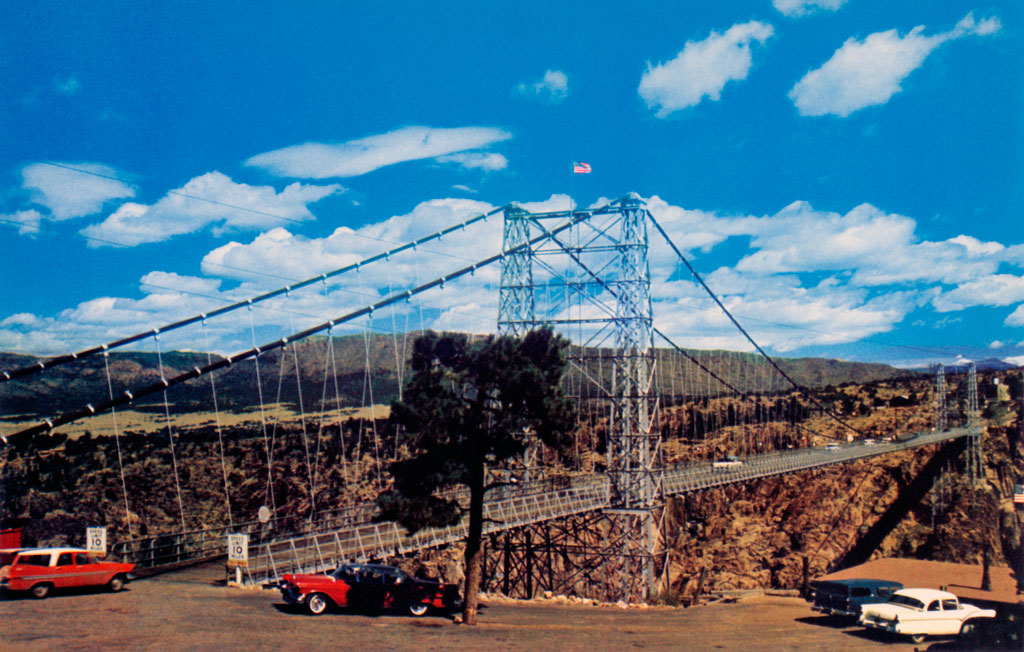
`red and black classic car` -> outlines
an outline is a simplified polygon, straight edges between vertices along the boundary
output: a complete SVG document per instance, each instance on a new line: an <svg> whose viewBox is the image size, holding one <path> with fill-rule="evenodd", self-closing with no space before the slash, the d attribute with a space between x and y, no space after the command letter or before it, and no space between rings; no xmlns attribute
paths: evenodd
<svg viewBox="0 0 1024 652"><path fill-rule="evenodd" d="M425 615L429 610L450 611L460 608L461 604L457 585L414 577L395 567L377 564L344 564L329 574L285 574L279 585L284 601L290 604L304 606L310 614L320 615L332 607L347 608L364 611L405 610L415 616Z"/></svg>

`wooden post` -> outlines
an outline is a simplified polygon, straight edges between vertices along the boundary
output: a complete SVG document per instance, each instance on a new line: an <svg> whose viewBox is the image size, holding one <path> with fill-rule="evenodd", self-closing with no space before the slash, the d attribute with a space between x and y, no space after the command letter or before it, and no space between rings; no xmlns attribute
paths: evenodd
<svg viewBox="0 0 1024 652"><path fill-rule="evenodd" d="M694 599L694 605L699 606L701 601L701 596L703 592L704 582L705 581L706 569L702 568L699 575L695 594Z"/></svg>
<svg viewBox="0 0 1024 652"><path fill-rule="evenodd" d="M806 599L809 594L809 559L805 554L802 558L802 577L801 596Z"/></svg>
<svg viewBox="0 0 1024 652"><path fill-rule="evenodd" d="M511 544L509 531L505 531L505 535L503 557L504 574L503 581L503 594L508 597L510 597L510 578Z"/></svg>
<svg viewBox="0 0 1024 652"><path fill-rule="evenodd" d="M533 599L533 551L531 531L525 529L525 543L526 549L525 553L526 561L526 595L527 599Z"/></svg>
<svg viewBox="0 0 1024 652"><path fill-rule="evenodd" d="M987 544L983 552L983 572L981 586L981 590L990 592L991 588L990 568L991 562L991 554L990 549Z"/></svg>
<svg viewBox="0 0 1024 652"><path fill-rule="evenodd" d="M548 590L555 591L555 588L553 576L553 555L550 529L550 525L545 525L545 539L547 559L547 572Z"/></svg>

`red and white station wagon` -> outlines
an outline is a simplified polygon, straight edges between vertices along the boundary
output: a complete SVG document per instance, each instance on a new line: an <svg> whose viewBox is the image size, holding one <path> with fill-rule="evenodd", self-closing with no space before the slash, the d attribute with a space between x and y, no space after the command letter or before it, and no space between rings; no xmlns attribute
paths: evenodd
<svg viewBox="0 0 1024 652"><path fill-rule="evenodd" d="M103 561L97 558L87 551L79 548L37 548L6 550L0 551L0 589L12 592L30 592L33 597L44 598L54 589L103 586L112 591L120 591L130 579L135 564Z"/></svg>

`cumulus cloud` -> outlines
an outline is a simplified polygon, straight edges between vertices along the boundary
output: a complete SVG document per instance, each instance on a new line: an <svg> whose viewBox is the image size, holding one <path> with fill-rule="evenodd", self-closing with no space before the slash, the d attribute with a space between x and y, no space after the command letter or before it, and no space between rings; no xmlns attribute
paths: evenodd
<svg viewBox="0 0 1024 652"><path fill-rule="evenodd" d="M1020 304L1010 315L1008 315L1004 321L1004 325L1017 327L1020 326L1024 326L1024 304ZM1024 343L1019 344L1024 346Z"/></svg>
<svg viewBox="0 0 1024 652"><path fill-rule="evenodd" d="M974 306L1005 306L1017 303L1024 302L1024 277L1007 274L992 274L960 284L954 289L940 294L933 299L932 303L938 312L947 312L961 310Z"/></svg>
<svg viewBox="0 0 1024 652"><path fill-rule="evenodd" d="M45 218L39 211L33 210L28 210L10 214L0 214L0 223L7 224L18 228L19 234L26 235L37 235L40 229L39 224Z"/></svg>
<svg viewBox="0 0 1024 652"><path fill-rule="evenodd" d="M521 95L530 96L557 103L565 99L568 95L568 77L563 71L548 69L540 81L528 84L524 83L518 85L518 91Z"/></svg>
<svg viewBox="0 0 1024 652"><path fill-rule="evenodd" d="M80 233L90 238L95 246L101 246L105 241L130 246L146 243L163 241L175 236L199 231L212 225L219 229L257 229L279 224L283 221L301 221L315 219L307 205L343 190L338 184L320 186L292 183L280 192L269 186L254 186L236 183L220 172L211 172L191 180L181 188L170 192L155 204L147 205L131 202L125 203L102 222L82 229Z"/></svg>
<svg viewBox="0 0 1024 652"><path fill-rule="evenodd" d="M952 30L929 36L923 34L924 26L918 26L902 37L895 29L871 34L862 40L850 38L820 67L810 71L790 90L789 96L802 116L834 115L844 117L863 108L886 103L895 94L902 90L901 84L908 75L921 66L930 53L944 43L969 35L989 35L1001 28L998 18L988 18L978 23L969 13Z"/></svg>
<svg viewBox="0 0 1024 652"><path fill-rule="evenodd" d="M60 221L90 215L101 210L104 204L112 200L133 197L135 193L134 187L116 179L116 170L105 165L94 163L35 163L22 168L23 188L30 191L32 202L48 208L51 220Z"/></svg>
<svg viewBox="0 0 1024 652"><path fill-rule="evenodd" d="M244 164L264 169L277 176L318 179L359 176L386 166L409 161L437 158L484 148L513 137L502 129L484 127L438 128L411 126L386 133L336 144L306 143L259 154L248 159ZM469 159L476 163L480 159Z"/></svg>
<svg viewBox="0 0 1024 652"><path fill-rule="evenodd" d="M778 11L787 16L793 17L806 15L819 10L835 11L842 7L848 0L773 0L773 5Z"/></svg>
<svg viewBox="0 0 1024 652"><path fill-rule="evenodd" d="M509 165L506 157L498 153L482 152L465 152L439 157L435 160L442 163L454 163L468 169L481 169L487 171L492 171L504 169Z"/></svg>
<svg viewBox="0 0 1024 652"><path fill-rule="evenodd" d="M912 314L931 309L927 325L958 321L957 311L974 306L1017 306L1004 324L1024 327L1024 277L1004 271L1002 266L1019 266L1016 248L963 235L932 243L915 236L915 219L863 204L843 213L818 210L806 202L795 202L768 216L734 215L684 208L652 196L647 204L657 220L700 271L710 286L760 344L782 353L808 346L843 344L888 331ZM140 297L96 297L51 318L20 313L0 321L0 348L55 354L145 330L357 262L493 210L488 202L448 198L422 202L409 212L356 228L340 227L326 237L310 238L291 232L287 224L217 247L204 256L199 277L156 270L140 278ZM373 264L258 305L251 313L260 343L323 322L450 273L501 250L502 218L498 216ZM749 350L746 342L653 230L649 256L655 324L681 346ZM424 294L361 319L357 328L393 329L450 328L474 332L492 332L496 321L501 268L495 264ZM566 256L565 261L546 260L536 277L552 276L559 291L547 293L555 303L541 318L609 316L592 304L568 301L558 276L573 266ZM221 351L239 350L253 344L246 319L240 332L237 318L234 324L209 324L212 346ZM569 197L557 195L521 206L534 213L569 209ZM716 268L709 268L712 253L735 260L716 259ZM198 348L194 337L182 347Z"/></svg>
<svg viewBox="0 0 1024 652"><path fill-rule="evenodd" d="M664 63L652 66L649 62L637 90L649 108L656 109L656 116L663 118L674 112L699 104L706 97L717 102L724 87L728 82L746 79L752 64L751 44L764 42L774 34L774 28L769 24L753 21L732 26L723 34L714 31L703 41L688 41L676 57Z"/></svg>

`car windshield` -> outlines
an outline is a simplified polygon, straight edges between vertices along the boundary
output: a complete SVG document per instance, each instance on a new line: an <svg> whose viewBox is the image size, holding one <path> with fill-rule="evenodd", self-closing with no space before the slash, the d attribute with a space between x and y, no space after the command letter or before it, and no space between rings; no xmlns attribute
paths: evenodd
<svg viewBox="0 0 1024 652"><path fill-rule="evenodd" d="M923 610L924 604L919 600L912 597L900 594L894 594L889 600L890 603L904 606L918 610Z"/></svg>

